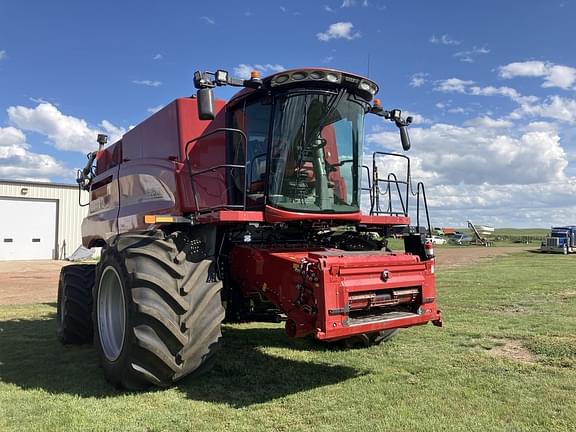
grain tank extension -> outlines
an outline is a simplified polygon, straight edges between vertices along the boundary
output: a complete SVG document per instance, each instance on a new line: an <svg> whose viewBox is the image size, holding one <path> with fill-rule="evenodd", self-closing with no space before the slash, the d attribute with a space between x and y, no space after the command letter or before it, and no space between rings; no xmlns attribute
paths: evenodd
<svg viewBox="0 0 576 432"><path fill-rule="evenodd" d="M60 277L58 309L58 336L63 343L94 343L107 380L128 389L141 389L151 385L167 386L189 374L209 370L221 341L221 323L255 321L283 322L288 337L310 336L320 341L369 346L390 338L398 329L430 322L441 326L441 316L436 304L435 263L431 246L424 241L431 228L420 227L420 210L428 212L422 183L412 190L409 159L403 154L376 152L372 157L372 168L363 165L364 115L373 114L388 119L398 127L404 151L411 147L407 130L411 118L403 119L400 110L384 110L374 96L378 90L376 83L356 75L335 70L307 68L281 72L262 79L255 73L247 80L232 78L226 71L195 72L196 97L179 98L126 133L120 140L106 147L106 136L99 136L100 149L90 154L86 168L79 173L78 183L90 193L89 213L82 225L84 247L103 247L100 263L64 267ZM228 85L243 88L228 102L214 99L213 88ZM386 171L385 161L397 157L407 166L405 177ZM386 238L394 235L404 237L405 251L395 253L387 247ZM413 191L417 198L417 224L411 227L408 204ZM366 198L367 215L361 212L361 197ZM367 175L368 188L361 179Z"/></svg>

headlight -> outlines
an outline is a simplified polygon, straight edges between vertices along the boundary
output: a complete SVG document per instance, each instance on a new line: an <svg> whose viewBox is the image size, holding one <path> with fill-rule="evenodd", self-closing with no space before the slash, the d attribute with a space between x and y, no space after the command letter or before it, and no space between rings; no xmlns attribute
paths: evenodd
<svg viewBox="0 0 576 432"><path fill-rule="evenodd" d="M273 79L276 84L280 84L284 83L290 79L289 75L285 74L281 74L283 75L279 75Z"/></svg>
<svg viewBox="0 0 576 432"><path fill-rule="evenodd" d="M293 80L298 81L303 80L307 77L307 73L303 72L294 72L291 77Z"/></svg>
<svg viewBox="0 0 576 432"><path fill-rule="evenodd" d="M328 72L320 70L314 70L310 71L295 71L291 73L282 73L274 77L271 82L272 87L290 83L304 81L326 81L332 83L338 83L342 82L342 75L336 72Z"/></svg>
<svg viewBox="0 0 576 432"><path fill-rule="evenodd" d="M375 95L378 89L376 85L373 82L365 80L361 80L358 86L358 88L361 90L368 92L373 95Z"/></svg>
<svg viewBox="0 0 576 432"><path fill-rule="evenodd" d="M328 73L326 76L326 80L331 82L335 83L340 81L340 77L337 75L333 73Z"/></svg>

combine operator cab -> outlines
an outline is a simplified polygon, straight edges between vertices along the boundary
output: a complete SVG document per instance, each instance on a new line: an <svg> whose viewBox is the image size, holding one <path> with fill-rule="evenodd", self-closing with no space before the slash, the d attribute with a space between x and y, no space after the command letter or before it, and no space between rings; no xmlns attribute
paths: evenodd
<svg viewBox="0 0 576 432"><path fill-rule="evenodd" d="M399 109L385 110L374 97L379 88L373 81L348 73L325 69L300 69L277 73L262 80L256 72L248 80L232 78L226 71L196 72L193 82L198 90L196 97L178 99L125 134L122 139L104 149L105 137L99 137L100 149L90 155L87 167L79 173L79 186L90 191L90 212L83 224L83 242L86 247L103 246L102 260L96 268L65 267L60 285L59 334L63 342L86 342L92 339L92 331L74 332L69 328L79 321L75 303L67 302L71 291L81 292L93 314L87 314L82 328L93 329L97 348L107 378L115 384L136 389L150 384L167 385L210 363L221 337L220 326L223 321L284 321L286 333L292 337L311 335L318 340L367 345L380 343L393 335L398 329L430 322L441 326L441 316L436 304L434 252L424 238L431 232L423 184L411 185L409 158L401 154L378 152L372 156L372 167L363 166L364 115L373 114L392 121L399 129L403 150L411 148L407 128L412 119L404 119ZM213 88L228 85L244 88L228 102L213 99ZM395 253L387 247L387 238L393 236L404 238L405 251ZM409 196L416 196L416 227L410 227ZM399 164L405 164L404 176L386 169ZM420 226L420 211L426 212L427 229ZM87 280L88 288L79 287L78 280Z"/></svg>

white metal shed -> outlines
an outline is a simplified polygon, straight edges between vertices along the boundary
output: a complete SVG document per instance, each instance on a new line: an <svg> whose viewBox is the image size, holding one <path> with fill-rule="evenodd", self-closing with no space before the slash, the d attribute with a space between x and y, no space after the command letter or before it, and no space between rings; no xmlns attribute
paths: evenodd
<svg viewBox="0 0 576 432"><path fill-rule="evenodd" d="M72 254L81 244L81 223L88 211L88 207L80 207L79 202L79 194L77 185L22 181L0 180L0 260L64 259ZM88 192L82 192L81 198L83 203L88 202Z"/></svg>

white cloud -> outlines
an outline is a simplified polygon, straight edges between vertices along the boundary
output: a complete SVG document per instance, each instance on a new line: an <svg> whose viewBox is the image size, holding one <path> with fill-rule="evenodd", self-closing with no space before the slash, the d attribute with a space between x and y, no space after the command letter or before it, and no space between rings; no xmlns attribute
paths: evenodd
<svg viewBox="0 0 576 432"><path fill-rule="evenodd" d="M234 75L238 77L246 79L250 77L250 73L255 70L260 72L263 74L267 74L274 73L286 70L286 68L279 64L252 64L254 65L246 64L240 64L234 68Z"/></svg>
<svg viewBox="0 0 576 432"><path fill-rule="evenodd" d="M566 180L565 170L568 165L567 155L560 144L560 138L555 130L543 131L529 131L517 135L502 132L498 121L478 120L474 126L458 126L439 123L426 128L411 128L410 132L413 147L411 156L416 178L425 178L430 185L455 185L462 184L475 185L487 183L495 185L514 184L522 185ZM377 148L399 149L399 138L397 132L381 132L367 135L368 142Z"/></svg>
<svg viewBox="0 0 576 432"><path fill-rule="evenodd" d="M112 143L116 141L118 139L122 137L122 136L126 131L124 128L118 127L114 125L109 121L107 120L103 120L99 125L102 130L104 130L109 137L111 137L110 142Z"/></svg>
<svg viewBox="0 0 576 432"><path fill-rule="evenodd" d="M354 7L360 2L357 0L343 0L341 4L340 8L349 8ZM361 4L363 7L367 7L370 5L369 4L368 0L362 0Z"/></svg>
<svg viewBox="0 0 576 432"><path fill-rule="evenodd" d="M446 34L439 36L438 38L436 35L432 35L430 39L429 38L429 42L434 44L453 45L460 45L461 41L456 40L451 38L451 37Z"/></svg>
<svg viewBox="0 0 576 432"><path fill-rule="evenodd" d="M405 118L410 117L408 116L412 117L412 123L413 125L420 124L427 124L432 123L432 120L431 120L420 114L416 112L412 112L407 110L406 111L402 111L402 116Z"/></svg>
<svg viewBox="0 0 576 432"><path fill-rule="evenodd" d="M334 56L330 55L328 56L327 56L322 59L322 63L327 64L331 63L334 59Z"/></svg>
<svg viewBox="0 0 576 432"><path fill-rule="evenodd" d="M509 119L516 120L526 117L535 117L548 118L572 124L576 124L576 100L555 95L550 96L543 101L535 96L526 96L521 94L514 88L503 86L499 87L489 86L483 87L476 85L474 81L463 80L455 78L435 82L434 90L446 93L459 93L474 96L499 96L506 97L519 104L518 108L508 115ZM506 71L505 74L514 73L532 74L538 72L537 64L526 65L522 64Z"/></svg>
<svg viewBox="0 0 576 432"><path fill-rule="evenodd" d="M254 13L249 10L247 10L244 12L244 16L249 17L254 16Z"/></svg>
<svg viewBox="0 0 576 432"><path fill-rule="evenodd" d="M71 175L72 171L65 168L61 162L48 155L35 153L30 151L30 147L23 132L15 127L7 127L5 128L0 128L0 178L9 179L48 181L54 176L64 176Z"/></svg>
<svg viewBox="0 0 576 432"><path fill-rule="evenodd" d="M59 111L57 107L49 103L40 103L35 109L22 106L11 106L7 110L10 123L23 130L35 132L46 136L53 145L60 150L75 151L87 153L97 148L96 140L97 134L105 132L110 135L110 142L116 141L125 133L124 129L116 126L104 119L100 124L98 128L90 127L86 121L72 116L68 116Z"/></svg>
<svg viewBox="0 0 576 432"><path fill-rule="evenodd" d="M453 56L458 58L463 62L473 63L475 61L475 57L479 55L485 55L491 52L490 50L484 47L479 48L474 46L471 50L456 52Z"/></svg>
<svg viewBox="0 0 576 432"><path fill-rule="evenodd" d="M521 95L518 91L512 88L508 87L502 87L486 86L488 87L471 86L468 90L468 94L478 96L502 96L507 97L518 103L532 103L537 102L538 98L534 96L525 96Z"/></svg>
<svg viewBox="0 0 576 432"><path fill-rule="evenodd" d="M550 67L542 87L558 87L564 89L572 88L576 81L576 68L560 65L555 65Z"/></svg>
<svg viewBox="0 0 576 432"><path fill-rule="evenodd" d="M545 118L549 118L565 122L572 124L576 123L576 100L553 95L540 104L524 103L509 116L513 119L519 119L526 116L537 116Z"/></svg>
<svg viewBox="0 0 576 432"><path fill-rule="evenodd" d="M206 16L201 16L200 19L204 21L206 24L213 25L215 24L215 20L210 17Z"/></svg>
<svg viewBox="0 0 576 432"><path fill-rule="evenodd" d="M527 125L525 126L525 130L527 131L538 132L555 132L557 131L557 127L555 124L543 121L534 121L536 122L531 122Z"/></svg>
<svg viewBox="0 0 576 432"><path fill-rule="evenodd" d="M492 129L507 128L511 128L513 125L512 121L504 119L494 119L490 117L486 116L481 116L483 117L479 117L466 121L465 125L477 127L482 128Z"/></svg>
<svg viewBox="0 0 576 432"><path fill-rule="evenodd" d="M162 85L162 83L161 81L143 80L134 80L131 82L138 85L142 85L152 87L158 87Z"/></svg>
<svg viewBox="0 0 576 432"><path fill-rule="evenodd" d="M36 104L46 103L50 104L50 103L56 106L60 105L59 104L55 102L51 102L41 97L38 98L30 97L28 99L33 102L38 103Z"/></svg>
<svg viewBox="0 0 576 432"><path fill-rule="evenodd" d="M164 106L165 105L156 105L158 106L151 107L147 109L147 112L153 114L161 110Z"/></svg>
<svg viewBox="0 0 576 432"><path fill-rule="evenodd" d="M163 55L159 53L158 53L153 56L153 60L159 60L163 59Z"/></svg>
<svg viewBox="0 0 576 432"><path fill-rule="evenodd" d="M428 74L427 73L419 72L420 73L415 73L411 76L409 84L410 86L415 88L420 87L426 83L427 81Z"/></svg>
<svg viewBox="0 0 576 432"><path fill-rule="evenodd" d="M331 24L326 32L317 33L317 38L321 41L325 42L334 39L344 39L351 40L357 38L361 36L359 32L353 32L354 25L350 22L336 22L338 23Z"/></svg>
<svg viewBox="0 0 576 432"><path fill-rule="evenodd" d="M462 107L452 107L454 108L449 108L447 111L450 113L456 113L454 114L465 113L469 111Z"/></svg>
<svg viewBox="0 0 576 432"><path fill-rule="evenodd" d="M456 78L450 78L450 79L438 81L435 86L434 90L444 92L452 92L465 93L467 86L474 84L474 81L467 80L463 80Z"/></svg>
<svg viewBox="0 0 576 432"><path fill-rule="evenodd" d="M283 6L281 6L279 7L282 13L286 13L287 11L287 9Z"/></svg>
<svg viewBox="0 0 576 432"><path fill-rule="evenodd" d="M463 80L456 78L449 78L451 79L437 81L434 90L446 93L459 93L477 96L502 96L507 97L520 104L534 103L538 101L538 98L534 96L523 96L515 89L508 87L498 87L490 86L482 87L475 85L475 82L470 80Z"/></svg>
<svg viewBox="0 0 576 432"><path fill-rule="evenodd" d="M327 5L324 5L323 9L327 12L333 13L334 11L335 13L334 9Z"/></svg>
<svg viewBox="0 0 576 432"><path fill-rule="evenodd" d="M541 86L547 88L552 87L556 87L564 89L574 89L576 82L576 68L563 65L557 65L549 62L535 61L526 61L524 62L514 62L499 68L499 74L501 78L509 79L517 77L543 77L544 80Z"/></svg>
<svg viewBox="0 0 576 432"><path fill-rule="evenodd" d="M539 227L548 228L552 225L560 225L564 224L573 217L576 207L571 204L576 193L576 179L570 178L561 182L538 183L526 185L494 185L490 184L472 185L445 185L428 188L427 193L432 219L445 226L466 226L466 220L470 219L477 223L486 223L498 227Z"/></svg>
<svg viewBox="0 0 576 432"><path fill-rule="evenodd" d="M499 67L499 75L503 78L510 79L519 76L535 77L544 76L546 73L546 63L539 61L527 61L525 62L516 62L503 66Z"/></svg>
<svg viewBox="0 0 576 432"><path fill-rule="evenodd" d="M7 58L7 55L5 50L0 50L0 61L1 61Z"/></svg>
<svg viewBox="0 0 576 432"><path fill-rule="evenodd" d="M514 88L505 86L483 86L471 80L452 78L434 82L434 91L470 96L498 96L511 99L518 107L508 115L500 113L500 106L493 111L485 110L460 125L442 123L413 125L410 129L412 148L410 152L414 181L424 180L433 224L449 226L465 226L467 219L496 226L541 227L565 223L576 211L576 154L574 129L561 124L576 125L576 99L557 95L542 97L524 95ZM516 64L499 70L500 77L529 76L542 77L542 87L560 87L573 86L570 69L540 62ZM375 128L367 135L368 151L381 150L400 151L400 141L397 130ZM449 112L473 112L477 109L460 108L449 99L435 103L443 115ZM400 168L400 164L379 165L379 173L384 179L389 171Z"/></svg>

